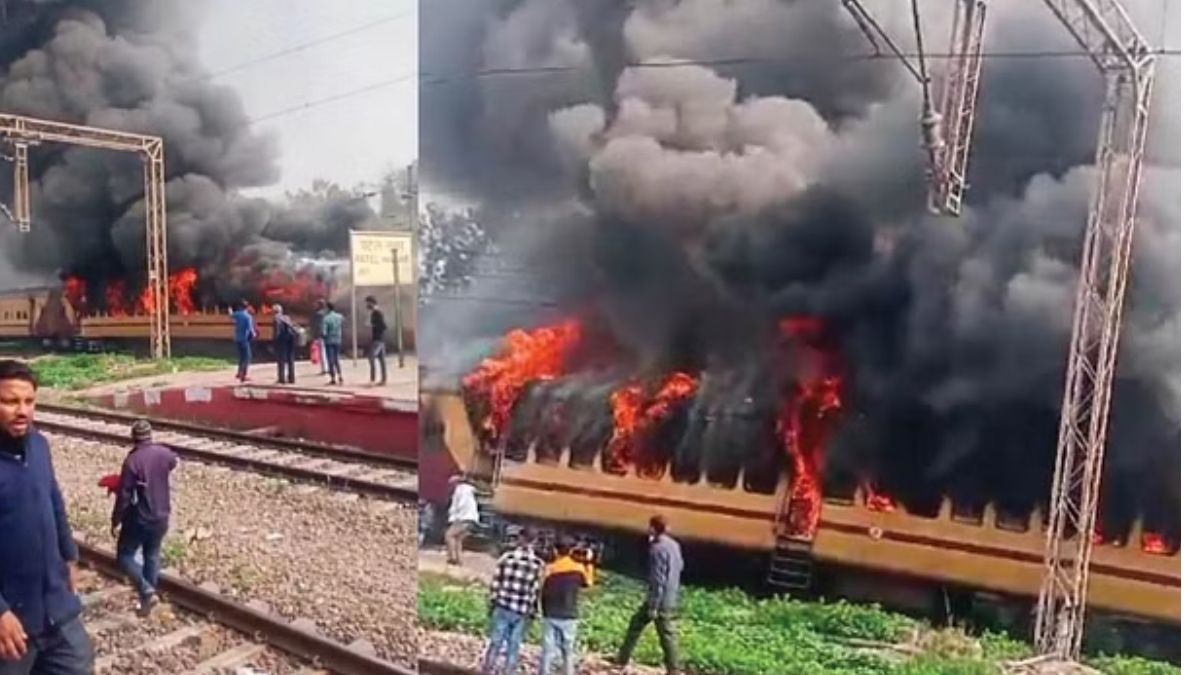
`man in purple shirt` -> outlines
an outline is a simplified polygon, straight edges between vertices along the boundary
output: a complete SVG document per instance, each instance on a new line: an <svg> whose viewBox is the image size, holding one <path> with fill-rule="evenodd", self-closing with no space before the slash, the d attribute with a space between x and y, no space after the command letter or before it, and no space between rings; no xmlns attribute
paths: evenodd
<svg viewBox="0 0 1200 675"><path fill-rule="evenodd" d="M139 420L132 425L133 448L123 463L118 491L112 517L112 534L117 537L117 556L120 567L132 580L138 591L140 612L146 616L157 601L155 593L158 576L161 544L167 531L170 512L170 473L178 464L178 457L166 447L152 442L152 428L147 420ZM138 563L136 556L140 549L143 563Z"/></svg>

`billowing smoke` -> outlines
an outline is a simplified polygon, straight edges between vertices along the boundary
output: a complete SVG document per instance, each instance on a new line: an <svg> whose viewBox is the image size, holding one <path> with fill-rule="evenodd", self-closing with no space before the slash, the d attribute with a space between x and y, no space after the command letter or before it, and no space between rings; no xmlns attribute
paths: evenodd
<svg viewBox="0 0 1200 675"><path fill-rule="evenodd" d="M425 194L447 194L497 216L479 220L521 275L474 275L470 295L431 301L421 316L422 361L452 378L478 359L480 341L560 315L581 314L600 325L648 376L687 366L707 373L689 413L708 425L700 432L692 422L670 442L678 459L740 455L744 466L762 465L754 416L778 401L772 374L762 368L775 319L812 314L828 322L846 366L845 413L831 446L829 480L872 481L917 509L932 509L946 492L968 506L993 499L1007 512L1026 513L1048 493L1083 226L1091 187L1103 81L1085 57L995 58L985 61L966 212L956 220L925 214L917 85L894 60L860 58L871 49L838 2L652 0L632 4L529 0L472 4L428 2L422 8L422 164ZM1177 59L1161 58L1121 353L1105 485L1107 526L1118 532L1140 513L1151 527L1178 534L1180 343L1179 71ZM554 428L582 447L609 431L574 418L605 407L616 378L587 374L533 387L514 414L515 429ZM1042 3L990 3L987 50L997 52L1071 51L1079 48ZM1126 0L1151 42L1178 45L1178 5L1161 21L1162 2ZM906 6L889 15L880 2L879 15L904 46L912 47ZM533 285L549 293L557 308L549 311L526 292ZM930 34L943 37L947 16L929 15ZM582 202L584 215L552 215Z"/></svg>
<svg viewBox="0 0 1200 675"><path fill-rule="evenodd" d="M194 30L200 5L177 0L20 0L6 3L6 23L0 27L0 111L162 136L165 144L168 256L170 268L196 267L207 301L228 301L260 295L254 286L233 287L228 272L248 260L281 267L294 252L344 251L347 229L367 217L369 208L360 201L306 202L280 205L239 197L238 190L269 185L279 178L275 137L256 131L234 90L209 80L199 59ZM45 143L31 148L32 232L27 235L6 234L3 244L20 269L52 278L56 272L80 276L95 285L116 278L144 279L146 266L142 166L136 155Z"/></svg>

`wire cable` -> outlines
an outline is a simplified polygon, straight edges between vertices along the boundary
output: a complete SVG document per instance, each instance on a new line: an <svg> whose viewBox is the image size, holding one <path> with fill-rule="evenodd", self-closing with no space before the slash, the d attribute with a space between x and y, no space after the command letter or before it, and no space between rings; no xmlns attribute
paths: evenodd
<svg viewBox="0 0 1200 675"><path fill-rule="evenodd" d="M322 106L337 101L349 98L397 84L417 77L417 73L409 73L340 93L298 105L285 108L250 119L247 124L253 124Z"/></svg>
<svg viewBox="0 0 1200 675"><path fill-rule="evenodd" d="M426 84L441 84L460 79L546 74L586 72L587 68L578 66L542 66L536 67L491 68L455 73L421 73L422 82ZM636 69L651 69L696 66L710 67L767 65L794 66L798 61L794 59L763 57L734 57L714 59L684 59L667 61L635 62L625 64L623 68ZM1044 50L1040 51L981 52L979 57L987 59L1036 59L1091 58L1088 52L1081 50ZM920 56L912 51L897 53L860 54L843 57L842 61L865 61L910 59ZM1150 54L1165 56L1181 56L1181 49L1158 49L1149 51ZM925 52L924 58L949 59L958 56L947 52Z"/></svg>
<svg viewBox="0 0 1200 675"><path fill-rule="evenodd" d="M209 73L190 78L188 82L201 80L214 79L237 72L290 55L298 53L319 45L331 42L375 28L411 16L415 11L409 11L385 17L336 33L287 47L278 51L274 52Z"/></svg>

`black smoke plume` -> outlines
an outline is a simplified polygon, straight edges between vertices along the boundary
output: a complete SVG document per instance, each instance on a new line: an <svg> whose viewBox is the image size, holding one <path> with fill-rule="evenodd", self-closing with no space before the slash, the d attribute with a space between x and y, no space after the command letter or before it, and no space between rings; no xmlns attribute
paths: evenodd
<svg viewBox="0 0 1200 675"><path fill-rule="evenodd" d="M479 220L518 275L475 275L468 295L430 302L422 313L421 354L435 381L452 382L473 366L501 332L589 310L647 378L674 367L698 366L706 373L683 434L669 441L679 462L762 464L761 419L778 403L779 385L771 375L773 320L796 313L824 317L844 357L846 410L830 449L829 481L873 481L917 510L931 510L948 493L970 508L992 500L1005 512L1025 515L1048 495L1082 232L1090 191L1103 80L1085 57L996 58L985 61L966 212L957 220L925 214L917 86L894 60L861 58L871 49L838 2L767 0L649 0L642 2L529 0L482 3L422 3L422 189L497 216ZM1160 59L1104 485L1106 532L1118 537L1136 515L1178 542L1180 304L1179 60ZM585 373L532 387L514 415L517 434L551 433L589 449L604 435L609 390L625 373ZM1070 51L1079 47L1041 3L990 3L987 49L995 52ZM1178 6L1147 0L1125 2L1153 44L1178 45ZM906 48L912 43L905 6L890 14L879 2L878 15ZM931 35L944 36L947 16L926 16Z"/></svg>
<svg viewBox="0 0 1200 675"><path fill-rule="evenodd" d="M170 268L195 267L208 294L204 302L226 302L259 295L256 287L231 285L229 270L248 263L286 266L294 253L345 252L347 230L370 215L365 203L351 200L278 204L238 196L238 190L269 185L278 179L276 139L255 129L233 89L211 81L199 60L194 27L201 19L202 4L174 0L12 0L6 3L0 33L0 112L163 136L165 144L168 256ZM51 278L56 273L76 275L95 285L119 278L138 288L146 277L142 165L135 155L47 143L31 148L32 232L26 236L7 232L3 242L17 273ZM0 195L11 204L7 178Z"/></svg>

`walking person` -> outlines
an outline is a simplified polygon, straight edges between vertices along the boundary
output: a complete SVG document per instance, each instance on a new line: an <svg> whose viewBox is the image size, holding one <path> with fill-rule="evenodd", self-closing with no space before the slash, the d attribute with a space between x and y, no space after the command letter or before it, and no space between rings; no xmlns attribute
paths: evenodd
<svg viewBox="0 0 1200 675"><path fill-rule="evenodd" d="M554 560L546 566L541 593L541 604L543 620L543 640L538 675L549 675L556 657L561 656L563 675L574 675L574 646L579 621L578 600L581 589L592 586L594 582L593 568L575 559L575 542L567 536L560 536L554 543Z"/></svg>
<svg viewBox="0 0 1200 675"><path fill-rule="evenodd" d="M340 362L340 356L344 318L335 308L332 302L327 301L325 314L322 321L323 328L322 333L325 344L328 367L328 373L330 377L329 385L339 385L344 384Z"/></svg>
<svg viewBox="0 0 1200 675"><path fill-rule="evenodd" d="M455 474L451 479L452 490L447 520L448 524L445 534L447 549L447 560L450 565L460 565L464 541L473 526L478 525L480 519L475 487L460 474Z"/></svg>
<svg viewBox="0 0 1200 675"><path fill-rule="evenodd" d="M245 300L241 300L236 309L230 312L234 322L234 337L238 358L237 380L244 382L248 379L248 369L251 359L251 346L253 341L257 336L255 321L249 310L250 304Z"/></svg>
<svg viewBox="0 0 1200 675"><path fill-rule="evenodd" d="M680 546L676 540L668 535L666 520L660 515L654 515L649 522L649 575L646 599L630 620L625 638L617 657L617 664L623 667L627 666L643 631L650 622L654 623L664 656L667 675L681 674L676 632L673 623L678 601L683 560Z"/></svg>
<svg viewBox="0 0 1200 675"><path fill-rule="evenodd" d="M482 669L484 674L500 673L511 675L517 672L520 662L520 648L527 628L536 608L538 592L544 565L533 549L532 534L523 528L518 534L517 547L501 556L491 582L489 606L490 622L490 635ZM504 649L503 667L498 664Z"/></svg>
<svg viewBox="0 0 1200 675"><path fill-rule="evenodd" d="M117 539L117 558L119 567L129 576L138 593L140 615L147 616L157 601L156 593L161 545L168 528L170 512L170 474L178 464L178 458L170 449L153 442L151 424L145 420L138 420L130 427L134 446L123 463L120 480L111 520L111 532ZM136 558L140 550L142 559L140 565Z"/></svg>
<svg viewBox="0 0 1200 675"><path fill-rule="evenodd" d="M295 384L295 353L299 337L299 332L293 320L285 314L280 304L273 304L272 309L274 318L273 331L273 339L277 363L277 384Z"/></svg>
<svg viewBox="0 0 1200 675"><path fill-rule="evenodd" d="M369 323L371 335L371 342L368 354L370 369L371 384L374 385L376 381L376 361L379 366L379 386L385 386L387 382L386 353L385 335L387 328L383 313L378 307L375 296L367 296L365 301L369 316Z"/></svg>
<svg viewBox="0 0 1200 675"><path fill-rule="evenodd" d="M93 669L94 651L81 619L82 605L75 591L77 550L53 466L49 442L33 427L38 382L27 365L16 360L0 360L0 505L0 607L0 675L90 675Z"/></svg>
<svg viewBox="0 0 1200 675"><path fill-rule="evenodd" d="M312 334L313 342L313 350L317 353L316 360L320 367L320 375L325 375L328 373L327 362L327 356L325 352L325 345L323 337L323 325L326 308L324 300L319 300L315 310L310 320L310 330Z"/></svg>

